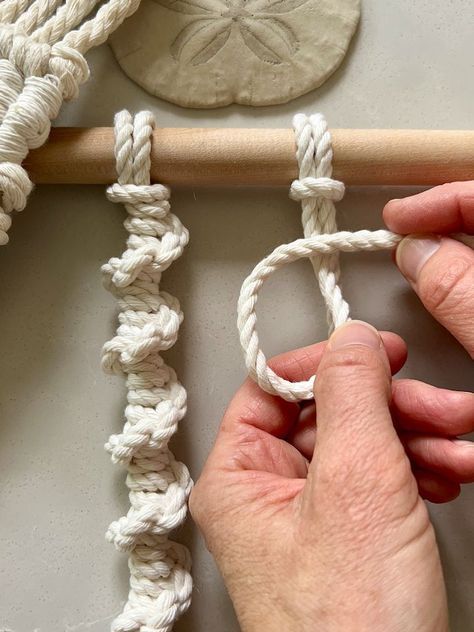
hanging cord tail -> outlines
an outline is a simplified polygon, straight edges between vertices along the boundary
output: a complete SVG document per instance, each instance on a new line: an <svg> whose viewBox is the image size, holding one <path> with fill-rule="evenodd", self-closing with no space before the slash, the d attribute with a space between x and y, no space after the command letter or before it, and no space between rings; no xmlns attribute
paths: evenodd
<svg viewBox="0 0 474 632"><path fill-rule="evenodd" d="M335 202L342 199L345 191L343 183L332 178L332 144L326 121L322 115L318 114L308 117L299 113L293 120L296 144L296 157L299 168L299 179L292 183L290 193L292 199L301 202L304 238L281 246L259 263L243 283L238 304L238 330L249 374L265 391L289 401L312 400L315 375L308 381L293 383L280 377L268 366L265 354L260 347L257 325L256 306L259 293L266 279L284 265L302 258L309 258L318 280L320 290L326 305L329 332L349 320L349 306L343 297L339 282L340 271L339 262L339 252L369 251L395 248L402 237L385 230L373 231L337 232Z"/></svg>
<svg viewBox="0 0 474 632"><path fill-rule="evenodd" d="M120 324L114 337L103 347L102 364L104 371L125 376L128 390L123 431L110 437L105 447L114 462L124 464L128 469L127 482L131 507L127 514L110 525L106 537L120 550L129 552L130 590L127 603L112 625L112 632L149 631L169 632L175 621L189 606L192 588L189 551L183 546L169 539L169 533L183 522L192 482L186 467L175 459L167 445L186 412L186 393L173 370L164 361L160 354L175 345L183 316L177 299L160 289L161 274L182 254L188 240L188 232L170 209L168 188L158 184L150 185L150 162L151 140L154 123L151 113L142 111L133 117L126 111L118 113L115 120L115 148L118 182L108 189L107 196L111 201L124 204L128 214L124 223L128 233L127 248L120 258L113 258L102 267L104 284L118 299Z"/></svg>
<svg viewBox="0 0 474 632"><path fill-rule="evenodd" d="M92 47L101 44L139 5L140 0L85 0L77 3L67 0L52 0L31 2L27 0L6 0L0 3L0 246L8 243L8 231L11 225L11 213L23 210L32 187L29 177L21 164L31 149L35 149L44 144L49 135L51 124L58 114L64 100L69 100L78 96L79 86L89 78L89 69L83 55Z"/></svg>

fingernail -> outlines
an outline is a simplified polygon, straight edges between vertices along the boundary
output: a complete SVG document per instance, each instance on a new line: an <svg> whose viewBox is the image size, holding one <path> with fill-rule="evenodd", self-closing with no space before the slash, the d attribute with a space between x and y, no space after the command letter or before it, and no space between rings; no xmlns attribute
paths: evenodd
<svg viewBox="0 0 474 632"><path fill-rule="evenodd" d="M404 275L412 282L416 282L422 269L426 263L440 247L441 243L441 239L434 236L411 236L403 239L398 246L396 253L396 261L399 268Z"/></svg>
<svg viewBox="0 0 474 632"><path fill-rule="evenodd" d="M381 339L377 330L366 322L354 320L347 323L337 328L333 333L329 340L328 346L333 350L339 349L351 345L361 345L369 347L373 349L381 349Z"/></svg>
<svg viewBox="0 0 474 632"><path fill-rule="evenodd" d="M456 439L452 441L458 446L465 449L473 449L474 447L474 443L473 441L469 441Z"/></svg>

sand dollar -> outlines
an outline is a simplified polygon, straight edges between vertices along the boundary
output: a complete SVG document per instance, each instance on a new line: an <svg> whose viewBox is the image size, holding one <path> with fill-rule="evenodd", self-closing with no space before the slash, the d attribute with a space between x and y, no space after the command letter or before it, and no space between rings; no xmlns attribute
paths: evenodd
<svg viewBox="0 0 474 632"><path fill-rule="evenodd" d="M360 0L143 0L139 9L112 38L112 47L121 66L128 76L152 94L182 106L205 108L224 106L233 103L263 105L286 102L321 85L341 63L357 26L360 14Z"/></svg>

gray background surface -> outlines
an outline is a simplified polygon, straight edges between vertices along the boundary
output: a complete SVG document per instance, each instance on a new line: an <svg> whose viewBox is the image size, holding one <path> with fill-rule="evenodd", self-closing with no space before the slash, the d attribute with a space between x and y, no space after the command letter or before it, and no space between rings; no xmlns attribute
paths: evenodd
<svg viewBox="0 0 474 632"><path fill-rule="evenodd" d="M102 447L108 435L121 426L125 389L122 379L105 377L99 369L100 348L115 330L115 300L101 287L100 264L122 251L125 234L122 226L123 210L107 202L101 187L37 187L26 210L14 219L9 246L0 250L0 631L23 632L104 632L126 597L128 577L125 559L103 540L107 524L128 508L123 470L111 464ZM105 46L89 55L93 75L77 101L65 107L57 124L83 126L110 125L115 110L152 108L162 126L287 127L296 111L324 111L332 127L385 127L472 128L474 119L472 0L385 0L365 0L361 27L344 66L321 89L287 105L256 110L235 107L209 112L183 110L150 97L126 78ZM167 356L189 391L189 411L173 447L197 477L211 445L223 410L244 375L235 324L235 306L241 281L256 262L273 247L301 235L299 212L284 190L241 190L237 192L200 190L173 193L174 210L191 231L191 243L183 258L164 275L164 286L180 298L186 316L179 342ZM473 368L466 354L426 313L395 270L387 253L343 256L343 284L354 316L399 333L407 340L411 356L402 374L452 388L472 389ZM264 349L270 354L326 338L324 311L309 266L301 262L278 274L265 289L258 309ZM446 568L454 632L474 631L474 491L472 487L450 506L431 508ZM191 521L177 535L192 547L196 590L192 608L176 627L179 632L232 632L239 630L222 582ZM339 207L339 225L348 229L381 226L380 212L385 200L411 191L351 189Z"/></svg>

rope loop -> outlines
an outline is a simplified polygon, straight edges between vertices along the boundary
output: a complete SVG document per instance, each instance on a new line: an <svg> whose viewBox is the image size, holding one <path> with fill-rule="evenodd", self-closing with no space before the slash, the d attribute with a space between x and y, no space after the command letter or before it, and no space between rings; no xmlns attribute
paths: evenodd
<svg viewBox="0 0 474 632"><path fill-rule="evenodd" d="M325 118L320 113L309 117L298 113L293 120L296 143L296 156L299 167L299 179L292 183L289 194L291 199L301 201L304 238L277 248L258 264L242 285L238 305L238 328L246 364L249 374L263 390L289 401L312 400L315 375L306 381L292 383L278 376L268 365L265 355L261 349L257 329L257 317L255 311L259 293L266 279L282 266L302 258L310 258L326 306L329 332L350 319L349 306L343 297L339 282L340 271L339 251L347 251L393 249L402 237L388 231L359 231L355 233L337 231L335 202L342 199L345 191L344 184L332 178L332 159L333 155L331 137Z"/></svg>
<svg viewBox="0 0 474 632"><path fill-rule="evenodd" d="M107 189L107 196L109 200L116 203L129 204L141 203L142 204L149 204L160 203L169 200L170 196L170 192L169 188L161 184L145 185L125 184L115 183Z"/></svg>
<svg viewBox="0 0 474 632"><path fill-rule="evenodd" d="M27 198L33 187L24 168L17 164L8 162L0 163L0 183L1 205L3 209L6 213L23 210L26 206Z"/></svg>
<svg viewBox="0 0 474 632"><path fill-rule="evenodd" d="M299 201L307 199L317 199L321 198L335 202L343 199L345 192L345 187L342 182L326 177L315 178L313 177L307 177L300 180L296 180L291 184L289 196L292 200Z"/></svg>
<svg viewBox="0 0 474 632"><path fill-rule="evenodd" d="M51 48L49 63L49 72L60 81L63 98L67 101L77 98L80 85L89 79L90 73L88 65L83 55L78 51L70 47L60 43L56 43Z"/></svg>
<svg viewBox="0 0 474 632"><path fill-rule="evenodd" d="M25 208L28 196L32 190L33 186L25 170L20 165L10 162L0 162L0 246L7 244L9 240L7 232L11 225L11 219L10 214L14 211L20 212Z"/></svg>
<svg viewBox="0 0 474 632"><path fill-rule="evenodd" d="M296 401L312 399L315 376L306 381L291 382L278 376L267 364L266 356L260 347L255 310L259 294L265 281L274 273L285 265L303 258L310 258L316 255L330 255L337 252L373 251L394 248L403 237L385 230L373 231L362 230L353 233L345 231L302 239L280 246L258 264L242 285L238 306L238 326L242 345L249 374L266 392L279 396L288 401Z"/></svg>

